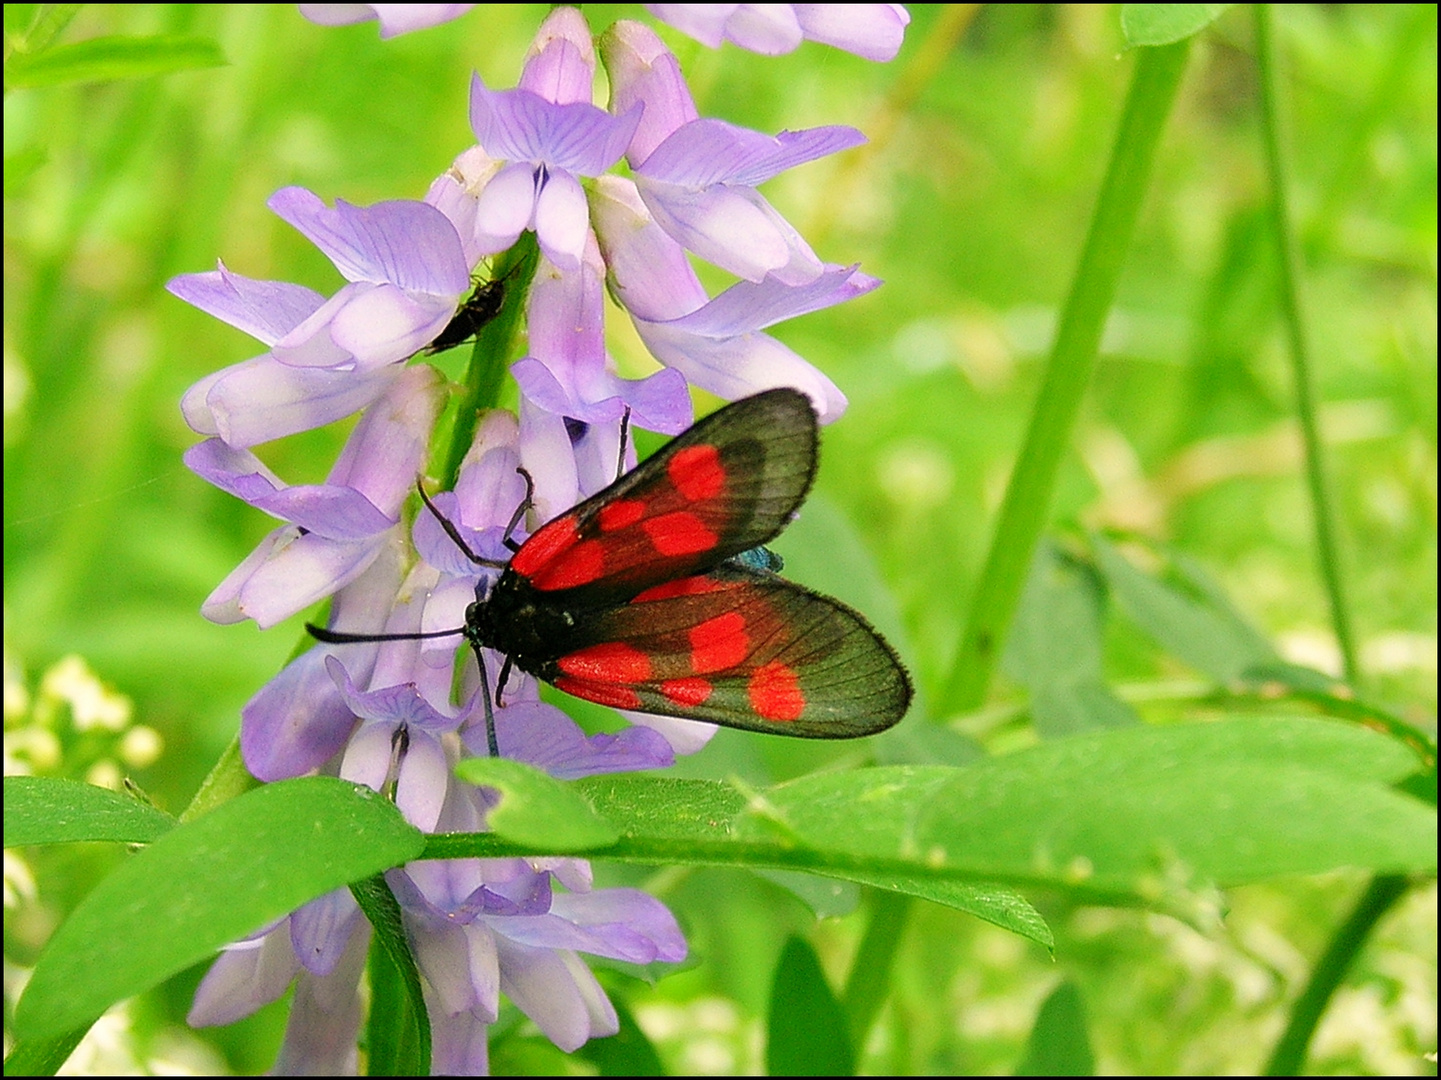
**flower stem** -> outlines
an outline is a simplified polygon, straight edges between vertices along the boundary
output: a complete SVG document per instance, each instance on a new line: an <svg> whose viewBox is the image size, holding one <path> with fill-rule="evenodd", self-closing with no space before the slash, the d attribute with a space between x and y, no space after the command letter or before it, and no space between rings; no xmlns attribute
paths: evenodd
<svg viewBox="0 0 1441 1080"><path fill-rule="evenodd" d="M1274 1076L1299 1075L1313 1034L1335 991L1359 951L1379 921L1403 896L1410 884L1402 875L1377 875L1371 881L1351 914L1336 932L1314 969L1305 988L1293 1007L1289 1022L1265 1067L1263 1075Z"/></svg>
<svg viewBox="0 0 1441 1080"><path fill-rule="evenodd" d="M1270 210L1278 256L1278 292L1287 336L1295 388L1297 414L1304 440L1307 480L1311 498L1319 568L1328 596L1334 633L1341 653L1344 679L1355 686L1360 675L1338 551L1332 506L1316 412L1316 397L1298 287L1299 263L1287 200L1287 179L1281 147L1270 4L1259 4L1254 7L1262 141L1271 190Z"/></svg>
<svg viewBox="0 0 1441 1080"><path fill-rule="evenodd" d="M1015 466L943 700L948 711L971 711L983 702L1041 532L1046 523L1060 462L1068 447L1148 183L1156 147L1179 86L1189 49L1189 40L1160 47L1140 48L1119 131L1072 286L1061 314L1043 382L1026 437Z"/></svg>
<svg viewBox="0 0 1441 1080"><path fill-rule="evenodd" d="M442 490L453 490L463 461L471 446L482 412L497 405L515 341L520 329L527 295L539 256L539 250L533 233L527 231L506 254L495 262L495 278L506 282L500 309L494 318L478 329L461 390L459 402L440 477Z"/></svg>

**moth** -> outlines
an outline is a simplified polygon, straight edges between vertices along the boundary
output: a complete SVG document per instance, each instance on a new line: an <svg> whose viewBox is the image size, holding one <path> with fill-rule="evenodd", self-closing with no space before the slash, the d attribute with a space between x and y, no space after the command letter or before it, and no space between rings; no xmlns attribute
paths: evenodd
<svg viewBox="0 0 1441 1080"><path fill-rule="evenodd" d="M779 561L761 548L785 529L800 508L817 474L818 421L806 395L783 387L728 404L689 428L613 484L543 525L518 546L491 588L482 583L461 627L424 636L462 634L478 655L484 647L505 654L497 698L512 665L576 697L613 707L694 719L751 731L805 738L834 739L873 735L903 718L912 698L911 680L894 650L863 616L841 602L783 579L770 569ZM498 565L471 552L453 525L426 500L427 506L461 549L478 565ZM388 635L353 635L311 627L318 640L335 643L385 639Z"/></svg>

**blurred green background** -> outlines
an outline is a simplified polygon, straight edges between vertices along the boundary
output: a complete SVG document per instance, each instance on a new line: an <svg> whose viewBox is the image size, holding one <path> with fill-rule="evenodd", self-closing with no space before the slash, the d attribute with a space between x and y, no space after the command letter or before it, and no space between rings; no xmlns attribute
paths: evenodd
<svg viewBox="0 0 1441 1080"><path fill-rule="evenodd" d="M269 520L195 478L179 460L192 442L176 402L200 376L261 351L253 341L164 293L169 277L225 264L245 276L299 281L327 294L341 284L331 265L263 204L287 183L358 203L417 197L472 139L466 118L469 72L512 86L544 5L498 5L432 30L381 43L374 25L321 29L282 4L84 7L63 38L171 33L215 38L229 65L153 79L9 91L5 111L5 639L6 765L109 782L123 772L177 813L236 731L239 708L296 647L300 619L266 633L205 623L198 604L271 527ZM905 48L889 66L810 44L781 59L705 49L668 31L703 113L766 131L849 122L873 137L869 147L793 171L764 190L828 262L858 263L888 284L865 299L782 326L776 334L827 372L853 401L826 437L817 497L780 547L793 574L852 599L899 639L925 698L943 685L1108 155L1131 68L1113 6L915 6ZM1290 660L1339 671L1320 585L1267 235L1250 19L1238 8L1197 39L1052 514L1061 531L1114 527L1173 544L1202 563ZM1283 7L1277 13L1309 327L1361 659L1370 690L1417 724L1434 724L1436 685L1436 9L1432 5ZM1079 986L1101 1072L1248 1072L1260 1066L1299 982L1363 879L1345 874L1231 891L1225 925L1191 927L1167 916L1038 902L1057 933L1057 956L941 907L919 910L906 933L888 1009L862 1063L871 1072L1008 1072L1018 1067L1039 1004L1064 976ZM835 983L845 976L864 919L817 919L786 885L712 869L644 873L598 867L599 877L645 884L678 911L700 963L654 987L614 979L673 1071L754 1071L772 970L786 934L807 934ZM1412 895L1365 952L1319 1034L1311 1066L1327 1073L1435 1070L1435 887ZM234 1028L194 1034L180 1026L198 971L128 1008L138 1062L254 1072L269 1066L284 1017L277 1006ZM121 853L88 849L26 854L30 879L7 858L6 990L58 920ZM684 773L765 780L864 760L865 750L723 733ZM1107 674L1145 716L1205 685L1117 616L1108 623ZM992 750L1025 742L1024 692L1001 678L983 716L940 718ZM292 482L321 480L349 428L344 424L261 449L267 463ZM557 1070L566 1062L522 1025L501 1025L496 1070ZM612 352L630 375L649 364L625 321L612 319ZM635 4L585 7L596 32L618 17L647 18Z"/></svg>

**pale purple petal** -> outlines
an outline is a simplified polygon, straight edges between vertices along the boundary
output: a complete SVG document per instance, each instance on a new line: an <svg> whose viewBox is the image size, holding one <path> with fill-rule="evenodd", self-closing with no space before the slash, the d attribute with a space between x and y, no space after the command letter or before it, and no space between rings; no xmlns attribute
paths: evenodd
<svg viewBox="0 0 1441 1080"><path fill-rule="evenodd" d="M354 488L388 515L395 515L414 489L415 481L424 464L432 428L446 394L443 376L425 364L403 369L376 406L361 418L329 476L329 484Z"/></svg>
<svg viewBox="0 0 1441 1080"><path fill-rule="evenodd" d="M380 722L378 727L405 726L423 731L440 732L454 729L459 724L460 716L449 715L433 707L418 691L413 682L386 686L364 692L357 690L343 663L333 655L326 659L326 667L351 712L363 720Z"/></svg>
<svg viewBox="0 0 1441 1080"><path fill-rule="evenodd" d="M355 1074L357 1065L357 1042L362 1016L359 982L365 965L370 938L369 925L362 922L352 934L340 962L332 973L322 977L302 971L298 977L280 1053L271 1071L274 1075L306 1076Z"/></svg>
<svg viewBox="0 0 1441 1080"><path fill-rule="evenodd" d="M353 934L364 920L358 905L349 889L336 889L303 905L290 916L290 938L295 954L305 968L314 975L325 976L332 973L341 960Z"/></svg>
<svg viewBox="0 0 1441 1080"><path fill-rule="evenodd" d="M524 947L501 937L496 943L501 966L501 988L516 1006L536 1023L547 1037L565 1052L573 1052L592 1037L613 1034L619 1029L614 1011L589 969L574 954Z"/></svg>
<svg viewBox="0 0 1441 1080"><path fill-rule="evenodd" d="M334 540L315 534L307 534L271 548L264 564L256 567L239 591L238 604L241 615L254 619L262 629L272 626L320 601L360 576L375 559L386 540L386 534L349 541ZM286 526L281 532L294 532L294 527Z"/></svg>
<svg viewBox="0 0 1441 1080"><path fill-rule="evenodd" d="M796 4L794 9L804 35L808 39L853 53L867 59L880 62L891 61L899 51L910 16L904 6L899 4Z"/></svg>
<svg viewBox="0 0 1441 1080"><path fill-rule="evenodd" d="M260 938L237 943L221 952L197 988L187 1020L192 1027L214 1026L233 1023L281 996L300 967L291 944L287 926L283 924Z"/></svg>
<svg viewBox="0 0 1441 1080"><path fill-rule="evenodd" d="M407 822L424 832L434 831L442 811L447 785L450 779L450 763L443 747L436 738L413 734L407 751L400 763L396 789L395 803Z"/></svg>
<svg viewBox="0 0 1441 1080"><path fill-rule="evenodd" d="M641 116L638 109L617 117L584 102L557 105L528 90L491 91L476 74L472 82L470 123L478 141L488 156L512 161L544 164L551 170L591 177L601 174L617 162L625 152Z"/></svg>
<svg viewBox="0 0 1441 1080"><path fill-rule="evenodd" d="M532 221L537 197L534 166L528 162L517 162L501 169L486 185L479 195L475 210L474 226L476 243L483 254L498 252L511 246Z"/></svg>
<svg viewBox="0 0 1441 1080"><path fill-rule="evenodd" d="M325 652L315 647L290 663L242 708L241 752L249 773L266 782L304 775L320 767L344 746L356 723L354 716L346 707L324 667Z"/></svg>
<svg viewBox="0 0 1441 1080"><path fill-rule="evenodd" d="M363 541L385 530L398 522L398 515L386 515L361 493L351 488L328 485L294 485L271 495L248 500L258 509L299 526L312 534L339 541Z"/></svg>
<svg viewBox="0 0 1441 1080"><path fill-rule="evenodd" d="M543 522L552 519L575 504L579 494L575 457L563 417L537 406L522 395L520 403L520 433L519 450L521 462L534 479L535 520Z"/></svg>
<svg viewBox="0 0 1441 1080"><path fill-rule="evenodd" d="M285 484L250 451L231 447L218 438L212 438L189 448L183 456L184 463L201 478L228 493L247 502L270 495L283 488Z"/></svg>
<svg viewBox="0 0 1441 1080"><path fill-rule="evenodd" d="M469 1011L452 1014L431 1015L432 1054L431 1067L432 1075L473 1076L490 1075L488 1052L488 1036L489 1024Z"/></svg>
<svg viewBox="0 0 1441 1080"><path fill-rule="evenodd" d="M511 372L526 397L549 412L595 424L618 420L630 405L632 423L644 429L676 434L688 427L694 418L684 378L674 371L664 370L640 380L624 380L604 372L589 384L589 393L583 396L574 388L562 385L550 368L532 357L512 365Z"/></svg>
<svg viewBox="0 0 1441 1080"><path fill-rule="evenodd" d="M375 401L403 368L396 364L365 373L294 367L280 363L269 353L219 371L191 387L182 401L182 411L188 424L200 434L217 436L233 447L249 447L322 426L355 413Z"/></svg>
<svg viewBox="0 0 1441 1080"><path fill-rule="evenodd" d="M336 347L350 356L362 371L412 355L428 344L443 330L455 313L458 294L408 293L393 285L379 284L363 292L357 291L350 302L337 312L329 327L329 337ZM289 363L289 359L277 350L276 356Z"/></svg>
<svg viewBox="0 0 1441 1080"><path fill-rule="evenodd" d="M319 309L326 301L318 292L297 284L252 279L230 272L220 261L217 271L182 275L171 279L165 286L172 294L256 338L269 347Z"/></svg>
<svg viewBox="0 0 1441 1080"><path fill-rule="evenodd" d="M742 4L726 22L725 37L742 48L764 55L781 55L795 50L804 38L791 5L771 4Z"/></svg>
<svg viewBox="0 0 1441 1080"><path fill-rule="evenodd" d="M611 83L612 111L622 115L639 104L645 109L626 153L634 167L643 162L665 138L682 125L698 118L698 112L675 57L649 27L635 21L619 20L601 36L601 51Z"/></svg>
<svg viewBox="0 0 1441 1080"><path fill-rule="evenodd" d="M558 266L568 268L578 266L585 251L590 234L588 217L589 211L584 191L573 175L559 171L551 173L537 194L534 222L538 242L545 257Z"/></svg>
<svg viewBox="0 0 1441 1080"><path fill-rule="evenodd" d="M632 314L651 321L663 321L686 315L708 303L709 297L691 266L683 248L656 223L632 180L607 175L596 180L592 209L594 226L617 300Z"/></svg>
<svg viewBox="0 0 1441 1080"><path fill-rule="evenodd" d="M388 39L401 34L442 24L463 15L476 5L467 4L317 4L298 4L303 17L319 25L328 26L348 25L379 19L381 39Z"/></svg>
<svg viewBox="0 0 1441 1080"><path fill-rule="evenodd" d="M719 729L716 725L704 722L625 710L618 710L631 724L647 727L664 737L677 755L687 755L697 752L708 744Z"/></svg>
<svg viewBox="0 0 1441 1080"><path fill-rule="evenodd" d="M636 182L641 195L658 224L685 248L704 259L749 281L758 282L770 275L789 284L802 284L822 273L822 263L799 234L758 192L749 188L720 185L700 190L685 186L655 182L638 175Z"/></svg>
<svg viewBox="0 0 1441 1080"><path fill-rule="evenodd" d="M783 132L774 137L716 119L697 119L676 129L636 171L655 181L697 187L724 183L754 187L791 168L866 142L864 134L852 127L839 125Z"/></svg>
<svg viewBox="0 0 1441 1080"><path fill-rule="evenodd" d="M713 338L730 337L769 327L780 322L855 299L872 291L883 282L859 271L854 267L830 266L818 277L804 285L790 286L772 279L756 283L740 282L721 293L702 308L669 322L670 327Z"/></svg>
<svg viewBox="0 0 1441 1080"><path fill-rule="evenodd" d="M518 86L556 104L591 103L595 73L595 57L590 29L579 9L571 6L559 6L554 9L538 29L523 70Z"/></svg>
<svg viewBox="0 0 1441 1080"><path fill-rule="evenodd" d="M266 205L319 247L347 280L392 284L409 291L456 296L470 288L469 272L456 230L441 212L425 203L411 200L393 200L362 208L337 198L335 209L327 208L319 197L301 187L285 187L274 194Z"/></svg>
<svg viewBox="0 0 1441 1080"><path fill-rule="evenodd" d="M395 753L395 726L386 724L369 723L362 725L348 740L339 771L340 778L379 791L384 789ZM353 711L347 706L347 711L353 715Z"/></svg>
<svg viewBox="0 0 1441 1080"><path fill-rule="evenodd" d="M789 386L808 394L822 424L833 422L845 410L846 398L835 384L815 367L773 337L757 332L724 339L707 338L675 329L674 324L660 324L634 320L638 331L650 352L663 363L681 372L690 382L726 400L736 400L774 387Z"/></svg>
<svg viewBox="0 0 1441 1080"><path fill-rule="evenodd" d="M631 727L617 734L599 734L587 737L579 727L558 708L539 701L514 701L496 715L496 734L502 756L531 764L560 779L571 779L607 773L669 767L674 764L674 756L668 743L657 733L643 727ZM483 729L473 728L465 733L466 744L477 754L485 752Z"/></svg>
<svg viewBox="0 0 1441 1080"><path fill-rule="evenodd" d="M737 4L646 4L646 9L656 18L711 48L719 48L724 40L727 20L743 5Z"/></svg>
<svg viewBox="0 0 1441 1080"><path fill-rule="evenodd" d="M680 962L686 958L688 947L674 916L662 902L639 889L611 888L583 893L557 894L552 903L551 913L578 926L606 932L615 927L622 927L650 943L652 959L667 962ZM622 958L619 954L586 949L596 954Z"/></svg>

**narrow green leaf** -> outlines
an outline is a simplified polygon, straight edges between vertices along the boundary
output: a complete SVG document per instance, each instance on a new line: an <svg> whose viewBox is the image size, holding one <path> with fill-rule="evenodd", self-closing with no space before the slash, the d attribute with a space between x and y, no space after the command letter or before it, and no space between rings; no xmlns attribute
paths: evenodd
<svg viewBox="0 0 1441 1080"><path fill-rule="evenodd" d="M416 857L423 850L424 836L403 821L394 806L366 787L320 777L279 782L259 788L173 830L121 866L88 895L50 940L16 1009L15 1025L22 1038L46 1038L91 1021L115 1002L149 988L318 896Z"/></svg>
<svg viewBox="0 0 1441 1080"><path fill-rule="evenodd" d="M11 776L4 778L4 846L85 841L113 841L131 843L147 843L158 839L176 826L175 820L159 810L128 795L80 782L55 778Z"/></svg>
<svg viewBox="0 0 1441 1080"><path fill-rule="evenodd" d="M776 969L768 1018L767 1073L772 1076L855 1076L855 1055L851 1045L847 1019L821 968L814 950L802 939L792 936L785 944Z"/></svg>
<svg viewBox="0 0 1441 1080"><path fill-rule="evenodd" d="M793 894L804 903L817 918L838 918L851 914L859 904L861 891L857 883L847 877L819 875L788 870L760 868L755 871L756 875Z"/></svg>
<svg viewBox="0 0 1441 1080"><path fill-rule="evenodd" d="M1039 944L1050 952L1054 952L1055 944L1053 935L1043 916L1019 893L1005 886L990 884L978 884L946 878L880 872L846 871L845 878L889 891L923 899L959 910Z"/></svg>
<svg viewBox="0 0 1441 1080"><path fill-rule="evenodd" d="M500 805L489 814L488 823L497 834L516 843L535 845L549 851L583 851L613 844L619 837L618 831L571 786L556 780L539 770L516 761L488 757L467 759L457 766L457 775L472 783L497 788L504 794Z"/></svg>
<svg viewBox="0 0 1441 1080"><path fill-rule="evenodd" d="M1094 1076L1094 1058L1088 1034L1084 1006L1079 990L1069 981L1062 981L1041 1006L1029 1040L1026 1054L1016 1071L1017 1076Z"/></svg>
<svg viewBox="0 0 1441 1080"><path fill-rule="evenodd" d="M594 1065L602 1076L640 1077L666 1075L664 1067L654 1047L639 1026L621 998L611 993L611 1000L619 1022L619 1031L612 1037L589 1040L576 1055Z"/></svg>
<svg viewBox="0 0 1441 1080"><path fill-rule="evenodd" d="M371 1006L367 1020L369 1076L431 1076L431 1031L418 968L410 949L398 903L381 874L350 885L351 891L374 931L370 959Z"/></svg>
<svg viewBox="0 0 1441 1080"><path fill-rule="evenodd" d="M1124 4L1121 10L1121 24L1128 46L1156 46L1170 44L1191 36L1208 26L1233 5L1229 4Z"/></svg>
<svg viewBox="0 0 1441 1080"><path fill-rule="evenodd" d="M1235 683L1251 668L1276 662L1277 657L1270 644L1245 622L1197 565L1181 557L1173 557L1161 565L1162 577L1144 573L1103 537L1092 538L1099 563L1118 600L1136 622L1172 654L1224 685Z"/></svg>
<svg viewBox="0 0 1441 1080"><path fill-rule="evenodd" d="M1043 541L1038 547L1022 596L1004 659L1005 668L1031 691L1031 715L1037 730L1044 738L1057 738L1089 730L1132 725L1140 721L1132 709L1113 694L1103 681L1102 652L1105 588L1094 568L1060 549L1053 541Z"/></svg>
<svg viewBox="0 0 1441 1080"><path fill-rule="evenodd" d="M4 1060L4 1076L54 1076L83 1039L89 1028L88 1024L62 1034L44 1039L27 1039L17 1042Z"/></svg>
<svg viewBox="0 0 1441 1080"><path fill-rule="evenodd" d="M63 45L37 53L15 53L9 59L5 68L6 87L10 89L33 88L65 84L163 76L177 71L224 66L227 62L219 44L212 39L177 35L161 35L143 38L109 36Z"/></svg>

